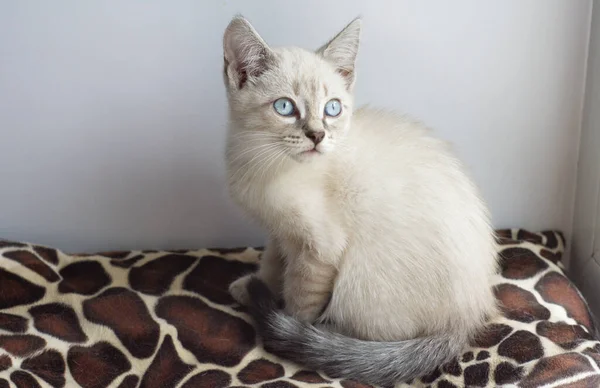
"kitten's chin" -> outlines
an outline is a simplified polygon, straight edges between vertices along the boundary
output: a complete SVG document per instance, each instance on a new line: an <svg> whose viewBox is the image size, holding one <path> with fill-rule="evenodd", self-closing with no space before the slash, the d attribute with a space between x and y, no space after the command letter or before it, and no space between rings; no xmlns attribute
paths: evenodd
<svg viewBox="0 0 600 388"><path fill-rule="evenodd" d="M306 151L293 155L294 156L292 158L296 161L300 163L309 163L321 158L323 153L316 150L309 150L311 151Z"/></svg>

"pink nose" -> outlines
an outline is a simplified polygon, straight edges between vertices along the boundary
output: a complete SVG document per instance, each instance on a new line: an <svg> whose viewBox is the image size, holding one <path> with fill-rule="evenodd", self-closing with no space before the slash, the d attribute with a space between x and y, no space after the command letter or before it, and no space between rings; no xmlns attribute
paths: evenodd
<svg viewBox="0 0 600 388"><path fill-rule="evenodd" d="M308 131L307 130L306 135L315 145L318 145L323 139L325 135L325 132L323 131Z"/></svg>

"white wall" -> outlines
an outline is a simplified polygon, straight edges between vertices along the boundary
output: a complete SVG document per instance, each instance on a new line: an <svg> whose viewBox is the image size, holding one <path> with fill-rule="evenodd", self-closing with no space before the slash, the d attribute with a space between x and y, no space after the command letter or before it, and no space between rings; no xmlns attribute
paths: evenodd
<svg viewBox="0 0 600 388"><path fill-rule="evenodd" d="M359 62L358 101L395 108L417 116L435 128L440 135L455 142L489 202L497 227L558 228L570 232L590 6L590 0L420 1L330 1L308 0L300 5L281 1L153 1L129 0L0 1L0 236L49 244L71 251L122 248L260 244L262 233L241 218L226 196L222 156L226 110L222 79L221 33L234 13L243 12L271 44L296 44L315 49L358 13L364 16L364 41Z"/></svg>

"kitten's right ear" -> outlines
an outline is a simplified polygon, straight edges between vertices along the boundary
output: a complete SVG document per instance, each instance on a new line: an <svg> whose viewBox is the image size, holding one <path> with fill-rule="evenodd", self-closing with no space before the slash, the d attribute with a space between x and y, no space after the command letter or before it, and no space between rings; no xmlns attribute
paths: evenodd
<svg viewBox="0 0 600 388"><path fill-rule="evenodd" d="M353 87L355 79L355 66L360 40L361 27L362 23L361 18L356 18L351 22L339 33L324 46L317 50L317 53L334 65L339 73L345 80L349 91Z"/></svg>
<svg viewBox="0 0 600 388"><path fill-rule="evenodd" d="M223 37L224 63L225 77L229 87L233 89L241 89L248 81L261 75L273 60L274 56L272 51L248 21L241 16L237 16L230 23L226 29Z"/></svg>

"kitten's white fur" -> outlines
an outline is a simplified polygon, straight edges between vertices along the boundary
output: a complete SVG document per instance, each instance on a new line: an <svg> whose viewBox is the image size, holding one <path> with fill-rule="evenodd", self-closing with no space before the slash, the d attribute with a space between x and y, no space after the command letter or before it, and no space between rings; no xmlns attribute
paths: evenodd
<svg viewBox="0 0 600 388"><path fill-rule="evenodd" d="M367 340L396 341L426 336L448 335L466 343L497 310L490 281L496 269L496 247L486 207L462 165L443 142L433 137L423 125L400 115L367 108L353 109L352 89L355 76L354 65L359 42L360 21L355 21L330 42L315 53L298 48L269 48L245 19L235 18L229 26L224 39L226 82L230 107L230 121L227 149L229 186L232 197L270 233L267 266L283 257L284 263L260 270L259 275L277 293L282 292L286 304L298 294L297 288L286 291L286 263L302 260L310 262L302 271L310 275L311 262L334 269L331 300L322 315L288 309L289 313L304 321L331 320L335 330L346 335ZM294 100L298 110L296 117L282 117L274 111L272 103L281 96ZM342 114L334 119L323 114L324 104L332 98L338 98L343 105ZM230 290L238 300L247 304L246 277L233 283ZM304 134L308 128L326 131L325 139L315 147L317 152L306 153L315 146Z"/></svg>

